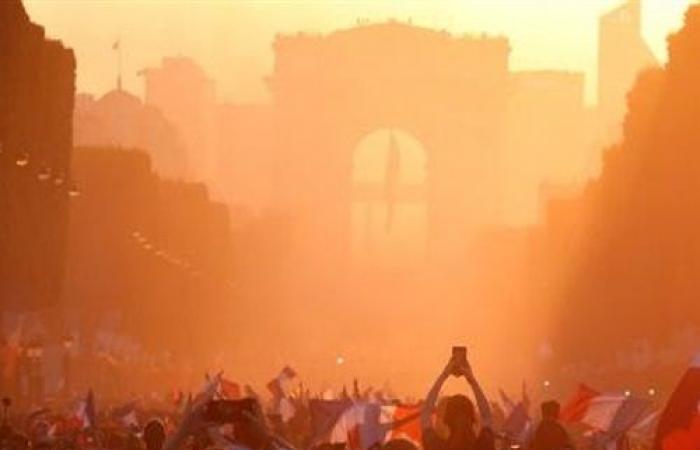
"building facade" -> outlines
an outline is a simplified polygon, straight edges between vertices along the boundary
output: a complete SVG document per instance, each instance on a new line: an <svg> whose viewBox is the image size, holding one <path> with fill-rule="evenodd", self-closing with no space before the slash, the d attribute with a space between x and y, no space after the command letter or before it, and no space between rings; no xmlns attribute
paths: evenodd
<svg viewBox="0 0 700 450"><path fill-rule="evenodd" d="M76 61L73 52L57 41L47 39L43 28L32 23L19 0L0 1L0 28L4 36L0 40L0 151L0 299L5 310L41 309L55 306L59 301L62 291L69 203L70 195L77 193L71 179L70 163L72 144L72 114L74 102Z"/></svg>

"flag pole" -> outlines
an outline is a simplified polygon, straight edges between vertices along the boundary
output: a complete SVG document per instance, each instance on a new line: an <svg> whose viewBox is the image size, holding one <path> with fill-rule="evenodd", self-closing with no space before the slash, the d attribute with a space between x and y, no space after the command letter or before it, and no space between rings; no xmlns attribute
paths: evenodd
<svg viewBox="0 0 700 450"><path fill-rule="evenodd" d="M122 53L121 36L119 36L117 40L113 46L113 50L117 50L117 72L116 87L118 91L122 91L122 68L123 60Z"/></svg>

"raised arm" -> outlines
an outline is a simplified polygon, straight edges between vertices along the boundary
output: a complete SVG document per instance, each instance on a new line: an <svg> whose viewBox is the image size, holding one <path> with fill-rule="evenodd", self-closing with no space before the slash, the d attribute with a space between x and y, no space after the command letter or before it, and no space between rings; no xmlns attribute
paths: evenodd
<svg viewBox="0 0 700 450"><path fill-rule="evenodd" d="M432 414L437 402L441 390L444 383L452 372L453 366L452 360L450 360L447 365L440 374L434 383L427 395L421 411L421 425L423 429L430 428L432 425Z"/></svg>
<svg viewBox="0 0 700 450"><path fill-rule="evenodd" d="M205 429L208 425L202 416L205 405L213 399L221 379L222 371L213 378L209 379L203 390L199 393L195 399L190 395L185 408L181 422L174 433L166 439L162 450L178 450L182 448L190 435L201 429Z"/></svg>
<svg viewBox="0 0 700 450"><path fill-rule="evenodd" d="M462 369L463 374L465 377L471 388L475 398L481 419L482 426L485 427L492 428L493 418L490 404L485 395L472 370L471 366L468 363L467 366Z"/></svg>

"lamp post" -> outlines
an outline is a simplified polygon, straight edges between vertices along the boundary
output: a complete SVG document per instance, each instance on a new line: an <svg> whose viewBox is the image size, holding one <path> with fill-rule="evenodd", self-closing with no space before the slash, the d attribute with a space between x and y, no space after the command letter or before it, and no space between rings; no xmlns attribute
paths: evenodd
<svg viewBox="0 0 700 450"><path fill-rule="evenodd" d="M72 386L72 369L71 365L72 349L74 345L74 341L72 335L65 335L63 341L63 385L64 395L68 398L70 394Z"/></svg>
<svg viewBox="0 0 700 450"><path fill-rule="evenodd" d="M28 375L28 393L30 404L41 404L43 397L44 384L43 381L43 346L39 340L34 340L29 343L26 351Z"/></svg>

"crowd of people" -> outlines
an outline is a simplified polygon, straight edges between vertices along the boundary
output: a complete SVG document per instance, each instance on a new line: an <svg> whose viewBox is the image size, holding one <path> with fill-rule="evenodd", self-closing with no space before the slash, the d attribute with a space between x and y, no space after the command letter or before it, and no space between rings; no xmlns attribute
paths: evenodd
<svg viewBox="0 0 700 450"><path fill-rule="evenodd" d="M353 450L493 450L500 449L561 450L566 449L617 450L652 447L654 425L658 419L658 413L642 414L639 408L632 419L625 394L615 410L609 408L619 397L598 395L592 391L579 392L565 406L553 399L542 401L540 413L531 412L531 402L525 390L520 400L514 402L502 391L499 402L488 399L467 359L452 356L422 401L409 404L370 389L360 390L357 381L350 393L346 388L336 395L312 395L307 388L290 389L296 373L288 367L268 384L269 393L264 396L227 379L222 373L206 377L204 387L196 394L177 393L131 397L132 387L124 381L122 396L101 397L99 390L91 390L75 399L60 395L35 403L15 404L10 396L3 398L3 413L0 431L0 450L61 449L158 450L268 450L274 449ZM464 380L468 388L464 394L441 396L443 385L451 376ZM611 416L605 426L597 416ZM594 402L601 410L590 415Z"/></svg>

